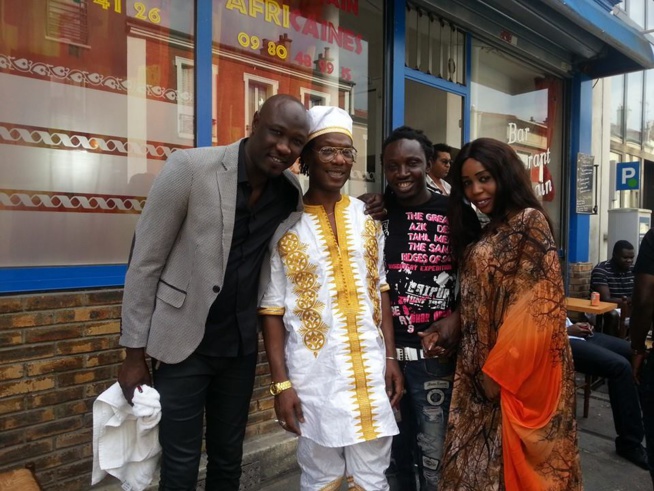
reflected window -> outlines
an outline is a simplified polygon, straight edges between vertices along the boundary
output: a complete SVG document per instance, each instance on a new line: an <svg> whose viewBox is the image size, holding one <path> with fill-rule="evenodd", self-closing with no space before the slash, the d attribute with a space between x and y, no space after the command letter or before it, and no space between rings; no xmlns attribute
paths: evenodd
<svg viewBox="0 0 654 491"><path fill-rule="evenodd" d="M625 92L624 87L624 75L619 75L608 78L611 88L611 111L610 115L611 129L611 136L621 140L624 138L624 106L625 108L624 96Z"/></svg>
<svg viewBox="0 0 654 491"><path fill-rule="evenodd" d="M645 0L629 0L627 7L627 12L630 18L641 27L645 27ZM647 3L651 3L651 1Z"/></svg>
<svg viewBox="0 0 654 491"><path fill-rule="evenodd" d="M12 95L3 99L0 138L0 268L85 265L118 265L127 263L133 232L154 178L173 151L193 146L193 95L192 70L186 61L194 58L194 2L175 0L146 4L139 2L72 0L27 0L3 2L0 23L0 93ZM47 15L33 15L37 10L45 8Z"/></svg>
<svg viewBox="0 0 654 491"><path fill-rule="evenodd" d="M322 106L331 105L331 98L329 93L317 91L306 88L301 88L301 99L306 108L309 109L315 106ZM343 108L347 110L349 108Z"/></svg>
<svg viewBox="0 0 654 491"><path fill-rule="evenodd" d="M193 98L192 98L194 83L194 64L192 59L176 57L175 63L177 70L177 86L178 102L177 106L178 114L178 134L180 137L194 139L194 129Z"/></svg>
<svg viewBox="0 0 654 491"><path fill-rule="evenodd" d="M645 150L650 153L654 153L654 69L651 69L645 72L645 99L644 112L643 145Z"/></svg>
<svg viewBox="0 0 654 491"><path fill-rule="evenodd" d="M245 74L244 78L246 90L246 115L245 119L247 124L246 127L246 133L248 133L250 128L249 126L255 113L260 110L266 100L274 95L278 92L279 83L274 80L256 76L249 74Z"/></svg>
<svg viewBox="0 0 654 491"><path fill-rule="evenodd" d="M636 72L627 74L627 88L626 97L627 101L626 128L626 138L627 142L634 143L640 145L642 136L643 96L643 72Z"/></svg>
<svg viewBox="0 0 654 491"><path fill-rule="evenodd" d="M405 21L406 33L406 63L409 67L434 76L463 85L465 84L465 33L450 22L409 2Z"/></svg>
<svg viewBox="0 0 654 491"><path fill-rule="evenodd" d="M47 0L47 13L46 34L47 38L62 42L86 46L88 41L88 25L87 0Z"/></svg>
<svg viewBox="0 0 654 491"><path fill-rule="evenodd" d="M471 139L482 137L491 137L509 144L518 154L529 171L535 193L541 201L555 225L555 230L558 237L563 212L561 204L562 163L562 83L561 79L535 69L523 63L492 46L478 40L473 40L473 64L478 67L472 74L471 95Z"/></svg>

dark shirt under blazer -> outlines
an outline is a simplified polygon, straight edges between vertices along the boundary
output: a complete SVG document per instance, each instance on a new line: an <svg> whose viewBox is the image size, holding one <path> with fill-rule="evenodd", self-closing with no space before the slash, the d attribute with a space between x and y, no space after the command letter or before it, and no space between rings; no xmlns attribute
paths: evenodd
<svg viewBox="0 0 654 491"><path fill-rule="evenodd" d="M134 249L126 277L122 309L121 346L137 348L144 347L149 355L166 363L179 363L188 357L199 345L204 335L208 311L222 289L233 234L237 195L238 159L239 141L227 146L180 150L173 153L152 186L146 205L136 228ZM297 190L297 208L279 226L271 240L276 241L299 219L302 211L302 192L296 177L288 170L283 173ZM266 283L269 277L269 266L264 259L261 282Z"/></svg>

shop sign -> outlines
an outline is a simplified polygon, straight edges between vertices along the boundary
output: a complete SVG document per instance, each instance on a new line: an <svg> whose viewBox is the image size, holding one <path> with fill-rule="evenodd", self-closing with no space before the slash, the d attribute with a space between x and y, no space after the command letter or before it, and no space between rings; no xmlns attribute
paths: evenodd
<svg viewBox="0 0 654 491"><path fill-rule="evenodd" d="M530 172L532 179L536 184L535 191L537 195L542 197L553 194L554 188L551 175L547 167L551 162L551 152L548 145L544 150L538 152L526 154L518 152L526 167ZM519 144L532 147L538 146L536 141L540 136L532 133L529 127L519 127L516 123L510 122L507 128L507 144L512 145Z"/></svg>
<svg viewBox="0 0 654 491"><path fill-rule="evenodd" d="M617 163L615 167L616 169L616 191L631 190L636 190L640 189L640 162L636 161L634 162L625 162Z"/></svg>
<svg viewBox="0 0 654 491"><path fill-rule="evenodd" d="M266 55L274 60L293 64L300 68L315 70L327 77L336 77L345 82L356 82L355 67L367 67L367 43L360 34L341 25L344 15L358 16L358 0L323 0L304 4L301 8L294 8L294 2L278 0L228 0L224 7L221 34L221 44L238 49L252 50L260 54ZM327 58L325 48L339 49L338 60ZM226 20L233 18L233 22Z"/></svg>
<svg viewBox="0 0 654 491"><path fill-rule="evenodd" d="M576 213L583 214L597 214L597 209L594 198L594 156L582 153L579 153L577 157L576 174Z"/></svg>

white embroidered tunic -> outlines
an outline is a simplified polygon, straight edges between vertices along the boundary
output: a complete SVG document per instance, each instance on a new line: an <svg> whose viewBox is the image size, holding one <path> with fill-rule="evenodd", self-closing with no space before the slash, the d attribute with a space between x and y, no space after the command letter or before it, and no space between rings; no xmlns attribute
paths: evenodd
<svg viewBox="0 0 654 491"><path fill-rule="evenodd" d="M384 239L380 223L364 214L364 203L343 195L335 207L334 216L337 226L338 242L332 231L327 214L322 206L306 206L301 220L284 235L273 249L271 260L272 277L259 308L260 315L282 315L286 329L285 358L289 376L302 404L305 421L301 426L302 435L325 447L340 447L396 434L398 430L385 388L385 347L381 329L381 292L388 290L383 262Z"/></svg>

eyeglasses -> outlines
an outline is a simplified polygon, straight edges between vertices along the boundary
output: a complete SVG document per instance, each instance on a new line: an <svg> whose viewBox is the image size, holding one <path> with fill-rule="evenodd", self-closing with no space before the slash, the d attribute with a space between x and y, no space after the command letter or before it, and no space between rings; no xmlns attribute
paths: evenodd
<svg viewBox="0 0 654 491"><path fill-rule="evenodd" d="M440 162L445 165L449 165L453 164L454 160L450 159L439 159Z"/></svg>
<svg viewBox="0 0 654 491"><path fill-rule="evenodd" d="M357 151L354 147L333 147L327 146L316 150L318 154L320 160L324 163L328 163L333 161L339 153L343 156L344 160L349 163L356 161Z"/></svg>

